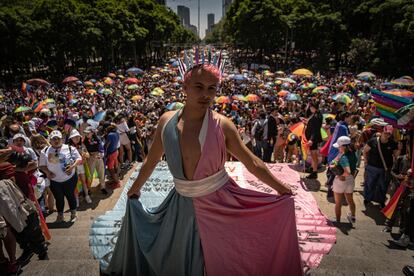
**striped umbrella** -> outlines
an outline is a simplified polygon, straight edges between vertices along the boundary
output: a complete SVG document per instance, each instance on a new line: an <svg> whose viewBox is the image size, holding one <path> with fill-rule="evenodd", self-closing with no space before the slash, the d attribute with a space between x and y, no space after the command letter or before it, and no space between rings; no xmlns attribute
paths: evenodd
<svg viewBox="0 0 414 276"><path fill-rule="evenodd" d="M348 94L344 93L340 93L335 95L332 97L336 102L341 102L348 105L349 104L353 101L352 100L350 96Z"/></svg>
<svg viewBox="0 0 414 276"><path fill-rule="evenodd" d="M399 97L410 98L414 98L414 92L408 90L402 89L394 89L390 90L382 91L385 93L390 93L394 95Z"/></svg>
<svg viewBox="0 0 414 276"><path fill-rule="evenodd" d="M215 102L221 104L230 103L231 101L229 97L225 96L221 96L217 98L216 97Z"/></svg>
<svg viewBox="0 0 414 276"><path fill-rule="evenodd" d="M312 90L312 93L324 93L329 92L330 89L326 86L318 86Z"/></svg>
<svg viewBox="0 0 414 276"><path fill-rule="evenodd" d="M25 112L33 109L29 108L31 107L25 106L21 106L19 107L13 112L18 113Z"/></svg>
<svg viewBox="0 0 414 276"><path fill-rule="evenodd" d="M361 73L357 75L357 78L361 80L371 80L376 78L375 74L374 74L370 72L361 72Z"/></svg>
<svg viewBox="0 0 414 276"><path fill-rule="evenodd" d="M233 100L244 101L245 101L245 99L244 95L240 94L235 94L237 95L233 95L232 98Z"/></svg>
<svg viewBox="0 0 414 276"><path fill-rule="evenodd" d="M246 101L251 102L257 102L261 100L261 99L258 95L252 94L248 94L245 98Z"/></svg>
<svg viewBox="0 0 414 276"><path fill-rule="evenodd" d="M391 81L392 84L394 84L402 86L414 86L414 80L412 78L402 77Z"/></svg>
<svg viewBox="0 0 414 276"><path fill-rule="evenodd" d="M165 107L169 110L175 110L182 109L184 106L184 104L180 102L174 102L169 104Z"/></svg>
<svg viewBox="0 0 414 276"><path fill-rule="evenodd" d="M316 88L316 84L312 83L306 83L302 85L299 87L302 89L311 89Z"/></svg>

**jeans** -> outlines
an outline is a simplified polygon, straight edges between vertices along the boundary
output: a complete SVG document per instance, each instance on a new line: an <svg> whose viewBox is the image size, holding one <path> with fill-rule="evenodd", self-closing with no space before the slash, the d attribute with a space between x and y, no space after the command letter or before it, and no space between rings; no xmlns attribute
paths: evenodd
<svg viewBox="0 0 414 276"><path fill-rule="evenodd" d="M387 181L386 172L384 168L378 168L373 166L367 165L365 169L364 182L364 199L368 201L373 201L384 205L386 198L386 194L388 187L390 181Z"/></svg>
<svg viewBox="0 0 414 276"><path fill-rule="evenodd" d="M268 143L266 141L260 140L261 141L256 141L256 145L254 151L255 155L261 159L263 161L265 156L264 156L268 146Z"/></svg>
<svg viewBox="0 0 414 276"><path fill-rule="evenodd" d="M78 179L76 172L73 177L68 180L64 182L56 182L52 180L50 182L50 188L56 201L56 206L58 213L63 213L64 211L64 198L65 196L67 200L71 211L75 211L77 208L77 204L75 196L75 189Z"/></svg>
<svg viewBox="0 0 414 276"><path fill-rule="evenodd" d="M19 233L15 233L17 243L20 245L21 249L26 250L31 250L35 253L39 255L47 253L47 248L43 234L40 226L38 214L35 212L27 216L26 223L27 226Z"/></svg>
<svg viewBox="0 0 414 276"><path fill-rule="evenodd" d="M274 145L271 144L267 142L265 142L266 144L266 148L265 146L263 158L264 162L266 162L270 163L271 161L271 159L273 151Z"/></svg>

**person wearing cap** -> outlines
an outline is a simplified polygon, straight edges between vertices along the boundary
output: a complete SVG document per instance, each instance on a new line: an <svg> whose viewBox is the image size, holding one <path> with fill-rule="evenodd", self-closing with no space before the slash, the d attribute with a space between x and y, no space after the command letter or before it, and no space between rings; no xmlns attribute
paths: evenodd
<svg viewBox="0 0 414 276"><path fill-rule="evenodd" d="M68 145L71 146L75 147L76 149L82 157L82 163L76 167L76 171L78 176L78 181L80 181L82 185L83 192L85 200L88 204L92 203L92 201L89 194L89 190L88 183L91 183L91 176L88 169L87 174L85 168L86 161L89 156L89 154L83 148L82 137L79 132L75 129L73 129L70 134L69 137L69 141ZM76 197L77 201L77 205L79 205L79 195L77 192Z"/></svg>
<svg viewBox="0 0 414 276"><path fill-rule="evenodd" d="M51 132L49 137L51 146L42 151L39 160L39 167L46 175L50 182L50 188L55 198L58 214L56 222L59 223L64 221L64 214L65 196L68 201L71 213L71 222L75 221L77 217L76 211L77 205L75 195L75 190L78 178L76 172L76 167L81 164L82 158L76 148L70 146L62 142L63 137L61 132L57 130Z"/></svg>
<svg viewBox="0 0 414 276"><path fill-rule="evenodd" d="M347 201L350 208L350 213L348 213L347 218L350 223L355 223L355 211L356 207L353 198L353 193L355 185L354 172L355 174L356 168L357 158L354 151L351 148L351 138L347 136L341 136L333 146L338 149L339 153L331 163L330 166L334 172L333 167L337 166L341 168L334 178L332 190L333 190L335 202L335 209L336 221L340 223L341 215L341 208L344 195Z"/></svg>
<svg viewBox="0 0 414 276"><path fill-rule="evenodd" d="M85 148L89 155L89 158L87 159L87 163L90 173L93 174L96 170L98 177L100 185L101 192L105 195L109 194L108 193L105 188L105 166L103 158L104 156L104 149L102 141L96 133L93 127L89 126L84 129L85 138L84 141Z"/></svg>
<svg viewBox="0 0 414 276"><path fill-rule="evenodd" d="M385 207L386 194L391 178L391 169L393 166L394 161L399 155L402 145L401 143L397 144L394 140L392 136L394 130L391 125L384 126L380 135L379 136L375 135L367 143L364 148L363 153L365 164L364 187L364 204L367 204L372 201L379 203L381 207Z"/></svg>

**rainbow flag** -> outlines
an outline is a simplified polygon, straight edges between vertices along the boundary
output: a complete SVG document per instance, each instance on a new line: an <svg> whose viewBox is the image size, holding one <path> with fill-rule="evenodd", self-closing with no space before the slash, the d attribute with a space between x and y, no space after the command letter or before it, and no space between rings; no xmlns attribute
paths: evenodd
<svg viewBox="0 0 414 276"><path fill-rule="evenodd" d="M306 162L308 155L309 148L308 143L308 139L307 141L304 131L304 129L301 136L301 149L304 162Z"/></svg>
<svg viewBox="0 0 414 276"><path fill-rule="evenodd" d="M388 203L381 211L384 215L386 218L391 219L397 206L401 196L402 195L406 188L406 186L401 184L398 188L393 196Z"/></svg>

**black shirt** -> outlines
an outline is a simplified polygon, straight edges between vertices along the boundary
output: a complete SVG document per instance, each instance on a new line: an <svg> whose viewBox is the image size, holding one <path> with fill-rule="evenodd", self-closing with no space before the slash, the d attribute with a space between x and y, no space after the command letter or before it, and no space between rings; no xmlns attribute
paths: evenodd
<svg viewBox="0 0 414 276"><path fill-rule="evenodd" d="M94 137L93 135L90 141L87 137L84 141L84 144L86 148L89 153L98 152L99 152L99 147L101 142L99 138L94 135Z"/></svg>
<svg viewBox="0 0 414 276"><path fill-rule="evenodd" d="M375 136L369 140L367 144L371 148L368 154L368 165L370 165L379 168L384 168L382 160L378 150L377 143L377 139L379 139ZM393 166L393 153L397 148L397 143L393 140L390 138L388 142L384 144L384 143L380 142L381 149L382 153L383 156L388 169L391 169Z"/></svg>

